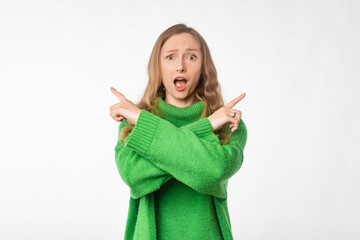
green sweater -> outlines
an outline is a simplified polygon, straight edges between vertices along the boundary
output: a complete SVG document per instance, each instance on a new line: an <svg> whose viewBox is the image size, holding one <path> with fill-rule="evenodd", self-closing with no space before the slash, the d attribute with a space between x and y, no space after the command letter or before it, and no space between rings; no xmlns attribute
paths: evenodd
<svg viewBox="0 0 360 240"><path fill-rule="evenodd" d="M179 108L165 102L158 96L159 104L158 109L162 113L162 117L157 116L145 110L141 111L137 122L132 131L123 143L117 142L115 149L115 158L117 167L122 179L130 188L130 197L127 222L125 232L125 240L186 239L222 239L221 234L225 240L232 239L231 227L227 203L227 187L228 179L238 171L243 161L243 153L247 138L247 131L244 121L241 119L237 130L233 132L229 142L225 145L221 145L219 139L213 132L210 122L207 118L200 118L204 105L202 101L183 108ZM129 123L124 119L119 126L119 131Z"/></svg>

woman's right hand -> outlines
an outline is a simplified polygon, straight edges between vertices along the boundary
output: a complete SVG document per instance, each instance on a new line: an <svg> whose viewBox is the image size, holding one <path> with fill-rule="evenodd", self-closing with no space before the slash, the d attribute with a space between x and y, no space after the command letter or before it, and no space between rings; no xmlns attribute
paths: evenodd
<svg viewBox="0 0 360 240"><path fill-rule="evenodd" d="M242 112L236 109L232 109L236 104L246 96L246 93L242 93L241 95L231 101L227 104L216 111L211 115L208 118L213 128L213 131L215 131L222 128L227 122L231 122L232 123L228 126L230 127L232 132L233 132L237 129L241 118ZM236 113L235 117L234 113Z"/></svg>

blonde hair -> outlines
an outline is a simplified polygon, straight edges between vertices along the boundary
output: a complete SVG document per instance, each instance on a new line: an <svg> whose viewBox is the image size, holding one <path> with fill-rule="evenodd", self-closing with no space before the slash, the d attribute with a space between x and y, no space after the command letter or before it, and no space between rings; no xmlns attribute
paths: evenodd
<svg viewBox="0 0 360 240"><path fill-rule="evenodd" d="M224 106L223 100L221 94L221 88L217 78L217 72L209 51L207 44L201 35L197 31L190 27L188 27L184 24L176 24L165 30L158 38L152 50L147 70L149 79L148 83L142 98L139 103L135 104L141 109L144 109L158 116L161 116L157 108L159 102L155 100L159 97L165 98L165 90L161 78L160 56L162 47L167 40L173 35L183 33L188 33L193 35L200 45L200 49L202 53L202 62L201 73L198 85L195 90L195 95L198 100L204 102L204 110L200 118L207 117L220 108ZM229 126L230 123L226 123L222 128L213 132L218 136L221 144L226 144L231 136L231 132ZM133 129L134 125L129 124L121 130L120 137L121 143L126 138Z"/></svg>

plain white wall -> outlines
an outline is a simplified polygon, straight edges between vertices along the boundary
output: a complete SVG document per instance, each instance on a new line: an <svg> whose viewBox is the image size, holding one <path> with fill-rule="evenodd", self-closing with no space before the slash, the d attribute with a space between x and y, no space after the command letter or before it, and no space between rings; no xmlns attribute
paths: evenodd
<svg viewBox="0 0 360 240"><path fill-rule="evenodd" d="M242 168L229 180L228 203L234 238L250 240L309 239L360 239L360 230L359 123L360 62L359 1L323 1L318 0L294 1L155 1L10 1L0 0L0 145L0 239L123 239L129 200L129 189L121 180L115 165L114 150L117 139L118 124L109 115L109 106L118 101L108 88L113 86L134 102L139 101L147 83L146 68L153 45L161 32L176 23L184 23L200 32L207 42L216 65L225 103L244 92L248 94L235 108L241 110L248 130L248 139Z"/></svg>

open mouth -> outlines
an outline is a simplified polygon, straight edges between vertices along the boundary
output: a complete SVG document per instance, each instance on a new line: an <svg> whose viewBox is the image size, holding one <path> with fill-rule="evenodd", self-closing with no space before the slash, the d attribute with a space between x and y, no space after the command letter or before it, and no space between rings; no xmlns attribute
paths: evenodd
<svg viewBox="0 0 360 240"><path fill-rule="evenodd" d="M176 89L180 91L184 89L185 89L187 82L188 81L184 78L179 77L175 79L174 80L174 84Z"/></svg>

